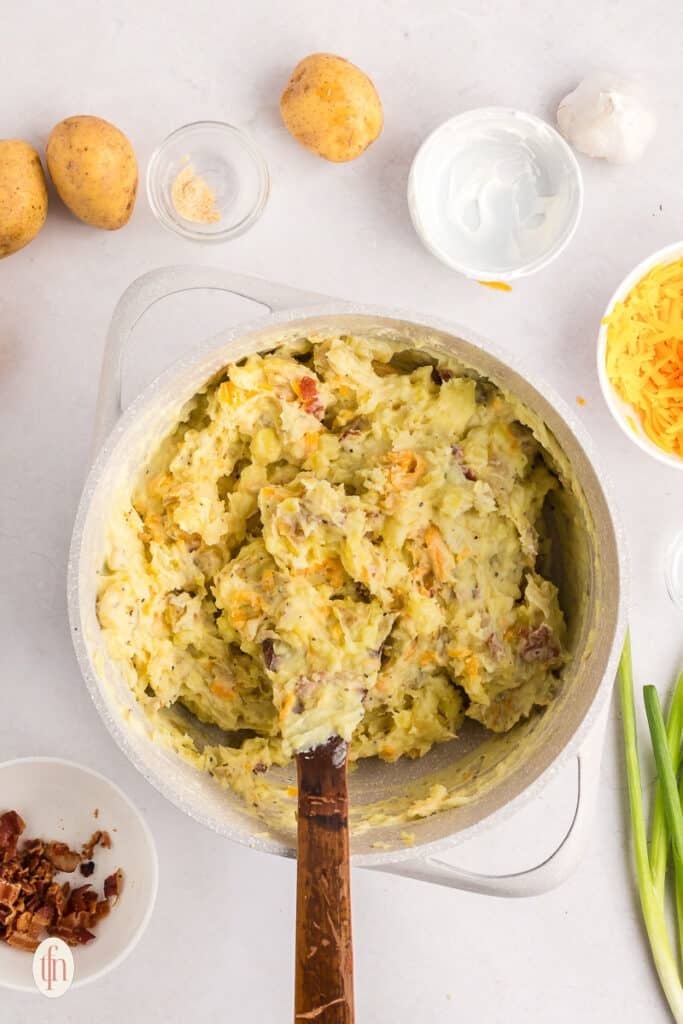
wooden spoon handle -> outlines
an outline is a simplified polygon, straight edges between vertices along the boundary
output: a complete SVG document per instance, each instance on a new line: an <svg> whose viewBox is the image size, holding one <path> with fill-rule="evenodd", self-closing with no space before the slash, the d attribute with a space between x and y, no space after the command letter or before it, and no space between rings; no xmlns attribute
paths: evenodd
<svg viewBox="0 0 683 1024"><path fill-rule="evenodd" d="M295 1024L354 1024L353 967L350 888L346 743L338 737L334 737L322 746L297 755L298 791L298 850L295 994Z"/></svg>

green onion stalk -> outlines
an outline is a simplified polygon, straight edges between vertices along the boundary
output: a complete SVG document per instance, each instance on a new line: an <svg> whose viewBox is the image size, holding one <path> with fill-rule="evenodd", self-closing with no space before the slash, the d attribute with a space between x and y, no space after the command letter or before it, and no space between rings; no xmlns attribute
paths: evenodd
<svg viewBox="0 0 683 1024"><path fill-rule="evenodd" d="M664 723L657 690L652 685L644 688L645 703L659 779L654 808L651 847L649 853L643 802L638 751L630 638L628 634L619 666L619 682L622 707L626 765L638 887L643 916L657 972L676 1024L683 1024L683 991L677 957L672 948L665 916L666 875L669 845L671 845L676 885L676 901L679 936L683 935L683 817L676 779L680 761L681 738L683 730L683 672L679 678L672 703L667 727Z"/></svg>
<svg viewBox="0 0 683 1024"><path fill-rule="evenodd" d="M650 848L650 860L654 883L662 902L665 897L665 889L669 843L669 836L664 801L664 793L662 783L658 782L655 799ZM681 760L681 746L683 738L683 671L677 681L669 713L666 731L668 748L674 777L678 776ZM683 957L683 863L678 857L674 857L674 869L679 957ZM683 800L683 779L679 786L679 805ZM647 716L652 731L651 711ZM650 697L651 702L655 699Z"/></svg>

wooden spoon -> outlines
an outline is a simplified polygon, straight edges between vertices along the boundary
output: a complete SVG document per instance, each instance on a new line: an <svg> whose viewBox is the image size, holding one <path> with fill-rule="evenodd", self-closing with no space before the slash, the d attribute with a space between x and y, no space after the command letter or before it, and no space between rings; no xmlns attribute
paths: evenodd
<svg viewBox="0 0 683 1024"><path fill-rule="evenodd" d="M347 743L338 737L333 737L324 744L297 755L298 795L298 850L295 991L295 1024L354 1024L353 988L353 968L348 826Z"/></svg>
<svg viewBox="0 0 683 1024"><path fill-rule="evenodd" d="M353 977L348 822L347 743L336 736L316 748L297 754L298 794L298 851L295 995L295 1024L354 1024ZM212 743L237 748L246 736L242 733L226 731L215 725L202 722L184 706L176 703L167 714L192 737L199 751Z"/></svg>

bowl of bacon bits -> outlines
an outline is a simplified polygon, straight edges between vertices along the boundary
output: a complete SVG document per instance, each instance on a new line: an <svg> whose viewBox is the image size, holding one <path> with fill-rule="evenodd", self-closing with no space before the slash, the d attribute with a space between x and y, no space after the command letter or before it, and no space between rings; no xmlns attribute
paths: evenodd
<svg viewBox="0 0 683 1024"><path fill-rule="evenodd" d="M151 916L158 885L158 861L152 836L140 813L118 787L99 774L74 763L53 758L29 758L0 763L0 985L17 990L36 991L34 960L47 940L61 940L70 950L72 988L94 981L121 962L139 941Z"/></svg>

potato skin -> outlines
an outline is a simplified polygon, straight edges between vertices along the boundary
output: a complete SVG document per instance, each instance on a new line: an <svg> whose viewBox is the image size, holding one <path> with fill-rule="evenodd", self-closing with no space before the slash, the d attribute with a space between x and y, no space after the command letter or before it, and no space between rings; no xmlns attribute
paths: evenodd
<svg viewBox="0 0 683 1024"><path fill-rule="evenodd" d="M59 196L71 212L86 224L108 230L117 230L126 224L133 212L138 184L138 169L134 149L127 138L117 127L102 119L87 114L66 118L53 128L47 141L46 154L49 172Z"/></svg>
<svg viewBox="0 0 683 1024"><path fill-rule="evenodd" d="M48 198L45 177L38 153L32 146L22 139L0 140L0 258L8 256L27 245L41 230L47 216Z"/></svg>
<svg viewBox="0 0 683 1024"><path fill-rule="evenodd" d="M348 61L335 55L320 53L305 57L295 68L281 98L280 107L285 125L294 138L305 147L326 159L335 162L345 162L357 158L379 135L383 126L383 111L379 96L372 82L364 72Z"/></svg>

